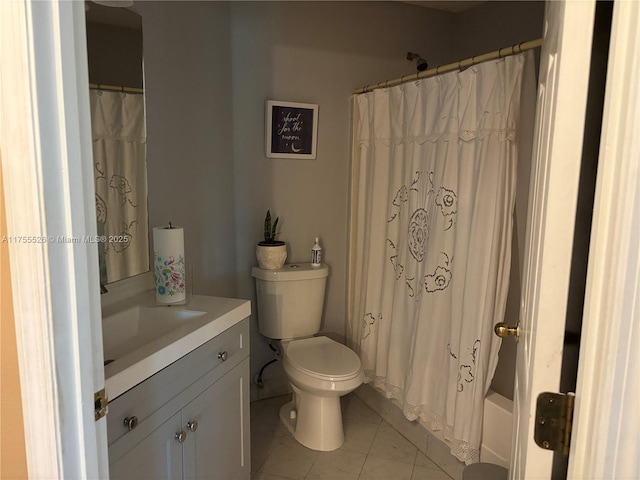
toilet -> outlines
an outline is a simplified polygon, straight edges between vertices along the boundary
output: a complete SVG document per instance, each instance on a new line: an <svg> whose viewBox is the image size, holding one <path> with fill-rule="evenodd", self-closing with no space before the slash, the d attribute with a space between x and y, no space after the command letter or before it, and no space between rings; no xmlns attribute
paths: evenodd
<svg viewBox="0 0 640 480"><path fill-rule="evenodd" d="M281 341L283 366L293 391L293 399L280 408L280 419L299 443L313 450L328 451L338 449L344 442L340 397L353 391L364 381L364 375L361 362L356 353L344 345L324 336L315 336L320 330L326 283L329 271L328 265L314 267L309 263L287 264L282 269L270 270L254 267L251 272L256 282L259 332L266 337Z"/></svg>

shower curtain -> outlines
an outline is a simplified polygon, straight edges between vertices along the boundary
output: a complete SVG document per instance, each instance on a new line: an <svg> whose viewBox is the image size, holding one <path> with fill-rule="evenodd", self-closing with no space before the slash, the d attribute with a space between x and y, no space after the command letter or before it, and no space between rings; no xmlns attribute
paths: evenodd
<svg viewBox="0 0 640 480"><path fill-rule="evenodd" d="M368 379L389 398L397 399L409 420L420 418L433 430L441 430L455 457L467 463L478 462L484 399L495 371L500 341L493 333L494 324L504 320L510 262L517 161L517 135L523 65L534 60L529 52L442 75L354 97L349 302L349 342L359 354Z"/></svg>
<svg viewBox="0 0 640 480"><path fill-rule="evenodd" d="M146 171L146 134L143 95L99 90L90 90L90 98L98 235L103 237L98 243L101 283L108 283L149 271L148 222Z"/></svg>

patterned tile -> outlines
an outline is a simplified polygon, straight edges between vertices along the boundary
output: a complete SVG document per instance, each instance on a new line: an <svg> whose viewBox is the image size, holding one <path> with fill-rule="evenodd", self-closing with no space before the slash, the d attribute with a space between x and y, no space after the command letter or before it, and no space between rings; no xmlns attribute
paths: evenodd
<svg viewBox="0 0 640 480"><path fill-rule="evenodd" d="M306 480L357 480L367 456L365 454L343 450L337 450L330 452L320 452L306 478Z"/></svg>
<svg viewBox="0 0 640 480"><path fill-rule="evenodd" d="M251 403L251 429L252 435L257 433L265 435L272 435L281 436L289 432L279 419L279 408L290 400L290 395L285 395L261 401Z"/></svg>
<svg viewBox="0 0 640 480"><path fill-rule="evenodd" d="M370 450L372 444L378 429L379 425L372 423L362 423L346 421L343 424L345 436L345 442L340 449L367 454Z"/></svg>
<svg viewBox="0 0 640 480"><path fill-rule="evenodd" d="M430 459L423 453L419 451L416 456L415 465L434 470L441 470L436 463L435 463Z"/></svg>
<svg viewBox="0 0 640 480"><path fill-rule="evenodd" d="M251 480L291 480L290 478L277 475L273 475L266 473L260 472L251 478L253 479Z"/></svg>
<svg viewBox="0 0 640 480"><path fill-rule="evenodd" d="M319 453L309 449L296 442L292 437L289 442L288 437L283 437L280 442L274 449L266 460L261 468L259 473L277 475L296 480L300 480L305 479L311 468Z"/></svg>
<svg viewBox="0 0 640 480"><path fill-rule="evenodd" d="M251 437L251 472L258 472L265 461L281 440L279 436L264 434L257 432L252 432Z"/></svg>
<svg viewBox="0 0 640 480"><path fill-rule="evenodd" d="M412 474L413 468L412 464L405 463L387 459L376 457L369 455L366 460L358 480L410 480Z"/></svg>
<svg viewBox="0 0 640 480"><path fill-rule="evenodd" d="M456 460L442 448L427 448L429 458L354 394L341 398L345 436L345 442L341 448L331 452L319 452L311 450L299 444L287 430L279 419L279 407L290 400L290 394L251 403L252 457L252 480L453 480L439 466ZM456 471L455 478L459 478L461 473Z"/></svg>
<svg viewBox="0 0 640 480"><path fill-rule="evenodd" d="M343 413L343 421L346 423L367 423L379 425L381 421L381 417L372 409L361 400L354 395L352 395Z"/></svg>
<svg viewBox="0 0 640 480"><path fill-rule="evenodd" d="M411 480L453 480L446 473L438 468L436 469L426 468L421 466L415 465L412 476L411 475Z"/></svg>
<svg viewBox="0 0 640 480"><path fill-rule="evenodd" d="M413 465L415 461L417 452L417 448L386 422L383 421L380 426L373 441L369 454L378 457L407 463Z"/></svg>

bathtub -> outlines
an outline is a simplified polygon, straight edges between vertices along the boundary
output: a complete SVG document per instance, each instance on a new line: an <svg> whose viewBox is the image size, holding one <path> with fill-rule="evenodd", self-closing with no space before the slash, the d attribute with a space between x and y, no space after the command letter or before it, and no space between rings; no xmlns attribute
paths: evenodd
<svg viewBox="0 0 640 480"><path fill-rule="evenodd" d="M481 462L491 463L499 465L508 469L509 467L512 439L513 401L491 390L490 389L484 401L484 411L482 437L482 441L480 451L480 458Z"/></svg>

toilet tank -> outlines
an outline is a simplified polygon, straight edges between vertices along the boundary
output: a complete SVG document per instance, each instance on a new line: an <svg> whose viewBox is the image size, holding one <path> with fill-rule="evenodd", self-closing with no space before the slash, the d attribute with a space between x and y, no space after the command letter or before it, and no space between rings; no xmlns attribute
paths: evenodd
<svg viewBox="0 0 640 480"><path fill-rule="evenodd" d="M260 333L268 338L277 339L290 339L304 337L313 335L320 330L326 282L328 274L328 266L312 267L310 263L287 264L282 269L270 270L262 269L258 267L252 268L252 275L256 280L258 323Z"/></svg>

